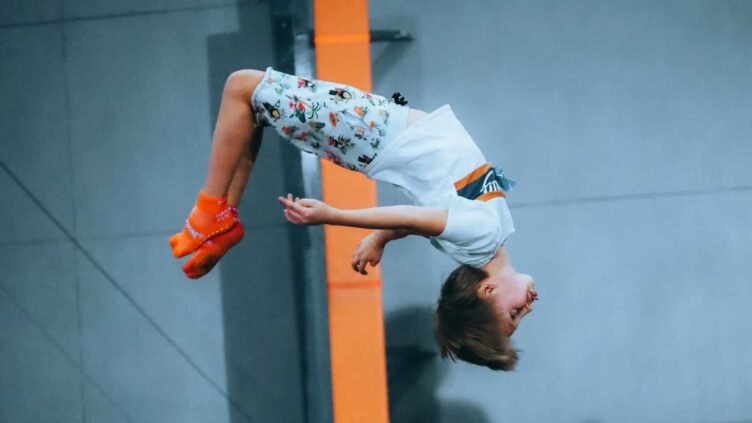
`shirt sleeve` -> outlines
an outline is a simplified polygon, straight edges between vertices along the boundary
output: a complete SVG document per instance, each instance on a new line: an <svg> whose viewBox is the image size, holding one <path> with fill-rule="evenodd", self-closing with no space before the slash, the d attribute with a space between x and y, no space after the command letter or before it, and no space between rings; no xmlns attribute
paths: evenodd
<svg viewBox="0 0 752 423"><path fill-rule="evenodd" d="M504 241L501 221L493 205L486 202L469 200L459 196L452 199L449 205L446 225L444 231L433 240L440 245L440 249L461 263L477 266L483 265L491 259Z"/></svg>

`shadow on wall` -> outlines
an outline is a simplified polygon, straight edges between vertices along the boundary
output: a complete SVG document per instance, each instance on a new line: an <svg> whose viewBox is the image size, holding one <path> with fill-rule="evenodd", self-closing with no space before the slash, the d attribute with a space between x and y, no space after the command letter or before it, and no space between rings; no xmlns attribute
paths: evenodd
<svg viewBox="0 0 752 423"><path fill-rule="evenodd" d="M423 85L421 79L423 72L421 64L419 43L422 42L418 18L410 16L400 16L399 18L392 17L386 20L372 20L370 24L372 30L398 30L405 31L413 35L415 39L409 42L384 42L372 43L371 50L372 85L375 93L389 98L393 92L401 92L409 102L409 106L424 110L429 106L423 103L424 94L422 90Z"/></svg>
<svg viewBox="0 0 752 423"><path fill-rule="evenodd" d="M456 422L479 423L491 422L480 406L465 402L441 399L437 395L438 388L453 362L441 359L435 346L432 333L433 307L408 307L388 314L385 318L390 421L394 423L431 422Z"/></svg>
<svg viewBox="0 0 752 423"><path fill-rule="evenodd" d="M293 147L281 141L274 132L267 130L250 180L239 208L246 230L245 239L225 257L213 272L219 272L222 291L227 389L231 402L231 423L254 421L298 422L306 420L305 369L301 323L303 308L300 280L304 277L299 245L306 242L304 229L285 225L280 219L281 211L275 198L284 192L302 192L299 154ZM209 67L212 129L215 124L225 81L233 71L241 69L264 69L269 66L284 70L289 63L279 63L280 51L274 32L273 15L269 1L237 4L239 32L211 35L206 42Z"/></svg>

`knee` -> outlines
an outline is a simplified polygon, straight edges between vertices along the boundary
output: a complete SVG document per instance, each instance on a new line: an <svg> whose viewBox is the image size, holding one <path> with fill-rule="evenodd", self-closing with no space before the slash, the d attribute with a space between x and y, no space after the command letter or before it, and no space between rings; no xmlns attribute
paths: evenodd
<svg viewBox="0 0 752 423"><path fill-rule="evenodd" d="M262 80L264 75L263 71L251 69L236 70L230 74L225 84L224 91L224 95L241 96L244 98L249 98L257 86Z"/></svg>

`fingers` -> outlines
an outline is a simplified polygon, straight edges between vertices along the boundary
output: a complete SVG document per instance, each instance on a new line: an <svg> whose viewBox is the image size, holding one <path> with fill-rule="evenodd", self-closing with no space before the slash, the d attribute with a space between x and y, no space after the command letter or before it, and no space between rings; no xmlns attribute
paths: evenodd
<svg viewBox="0 0 752 423"><path fill-rule="evenodd" d="M380 260L378 259L370 259L364 256L362 257L357 254L353 256L351 262L351 266L354 271L367 276L368 273L366 269L367 265L369 264L373 267L379 264Z"/></svg>
<svg viewBox="0 0 752 423"><path fill-rule="evenodd" d="M302 199L296 199L296 204L298 204L304 207L313 207L317 204L317 200L305 198L300 198Z"/></svg>
<svg viewBox="0 0 752 423"><path fill-rule="evenodd" d="M358 250L356 250L351 261L351 266L354 271L360 273L362 273L360 269L361 263L363 259L361 255L362 253Z"/></svg>
<svg viewBox="0 0 752 423"><path fill-rule="evenodd" d="M283 214L286 219L287 220L292 223L298 224L299 223L297 218L293 216L289 209L285 209L283 212Z"/></svg>
<svg viewBox="0 0 752 423"><path fill-rule="evenodd" d="M284 206L285 206L285 210L283 212L286 219L292 223L299 224L305 223L305 213L304 209L300 204L296 203L294 199L291 194L288 194L287 197L278 197L279 202Z"/></svg>
<svg viewBox="0 0 752 423"><path fill-rule="evenodd" d="M362 259L358 251L356 251L351 261L351 266L354 271L360 273L362 273L360 269Z"/></svg>
<svg viewBox="0 0 752 423"><path fill-rule="evenodd" d="M287 194L287 197L278 197L278 199L282 205L299 213L302 213L307 207L311 207L316 204L316 200L310 199L302 199L297 197L293 197L292 194Z"/></svg>
<svg viewBox="0 0 752 423"><path fill-rule="evenodd" d="M278 198L282 204L288 205L292 206L292 205L304 208L307 207L312 207L316 205L319 201L319 200L308 198L302 198L294 196L288 193L286 197L278 197Z"/></svg>
<svg viewBox="0 0 752 423"><path fill-rule="evenodd" d="M365 259L361 259L358 265L358 272L364 275L367 275L367 273L365 269L368 262L369 261Z"/></svg>
<svg viewBox="0 0 752 423"><path fill-rule="evenodd" d="M290 222L296 224L303 225L309 223L305 215L294 210L288 208L283 211L285 218Z"/></svg>
<svg viewBox="0 0 752 423"><path fill-rule="evenodd" d="M324 219L328 210L328 206L318 200L312 199L294 197L291 193L284 197L278 197L279 202L285 207L285 216L289 222L299 224L312 225L326 223Z"/></svg>
<svg viewBox="0 0 752 423"><path fill-rule="evenodd" d="M292 203L299 206L301 198L295 196L295 198L292 194L288 193L287 196L287 200Z"/></svg>
<svg viewBox="0 0 752 423"><path fill-rule="evenodd" d="M278 197L278 199L281 204L287 208L292 209L301 209L300 205L296 203L292 196L289 193L287 197Z"/></svg>

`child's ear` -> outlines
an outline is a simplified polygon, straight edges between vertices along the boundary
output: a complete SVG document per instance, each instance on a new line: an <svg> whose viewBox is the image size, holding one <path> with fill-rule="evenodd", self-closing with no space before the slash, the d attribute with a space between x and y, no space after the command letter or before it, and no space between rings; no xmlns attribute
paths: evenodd
<svg viewBox="0 0 752 423"><path fill-rule="evenodd" d="M486 280L481 282L478 288L477 293L480 298L486 299L493 295L496 285L492 281Z"/></svg>

